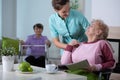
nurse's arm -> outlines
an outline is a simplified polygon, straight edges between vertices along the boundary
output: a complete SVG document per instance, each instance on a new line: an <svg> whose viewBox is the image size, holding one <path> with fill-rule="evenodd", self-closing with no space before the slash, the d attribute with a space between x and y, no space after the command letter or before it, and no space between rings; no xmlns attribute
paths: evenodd
<svg viewBox="0 0 120 80"><path fill-rule="evenodd" d="M66 48L67 44L61 43L59 39L60 38L53 38L53 43L54 43L56 47L64 49Z"/></svg>

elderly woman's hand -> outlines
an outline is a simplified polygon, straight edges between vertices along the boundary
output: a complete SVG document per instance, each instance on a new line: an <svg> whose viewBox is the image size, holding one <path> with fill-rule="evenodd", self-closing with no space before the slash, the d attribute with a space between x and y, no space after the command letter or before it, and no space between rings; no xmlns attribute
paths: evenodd
<svg viewBox="0 0 120 80"><path fill-rule="evenodd" d="M49 48L51 46L51 42L48 40L46 40L45 43Z"/></svg>
<svg viewBox="0 0 120 80"><path fill-rule="evenodd" d="M75 48L77 48L79 45L80 43L76 40L74 39L68 44L74 47Z"/></svg>
<svg viewBox="0 0 120 80"><path fill-rule="evenodd" d="M96 71L96 69L97 71L96 66L92 65L94 66L90 66L88 69L88 71L93 72L91 71Z"/></svg>
<svg viewBox="0 0 120 80"><path fill-rule="evenodd" d="M80 43L76 40L74 39L68 44L73 46L75 45Z"/></svg>
<svg viewBox="0 0 120 80"><path fill-rule="evenodd" d="M19 40L20 44L23 45L24 43L24 41L23 40Z"/></svg>

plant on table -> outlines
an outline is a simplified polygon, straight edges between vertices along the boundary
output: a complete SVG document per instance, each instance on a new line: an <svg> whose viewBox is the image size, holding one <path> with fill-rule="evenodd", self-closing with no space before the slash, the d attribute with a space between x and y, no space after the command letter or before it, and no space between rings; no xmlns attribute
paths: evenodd
<svg viewBox="0 0 120 80"><path fill-rule="evenodd" d="M14 47L6 47L1 49L0 50L0 55L3 56L13 56L17 54L17 52L16 52Z"/></svg>
<svg viewBox="0 0 120 80"><path fill-rule="evenodd" d="M4 47L6 48L1 48L0 50L0 54L2 57L3 71L12 71L13 69L15 56L17 54L14 47Z"/></svg>

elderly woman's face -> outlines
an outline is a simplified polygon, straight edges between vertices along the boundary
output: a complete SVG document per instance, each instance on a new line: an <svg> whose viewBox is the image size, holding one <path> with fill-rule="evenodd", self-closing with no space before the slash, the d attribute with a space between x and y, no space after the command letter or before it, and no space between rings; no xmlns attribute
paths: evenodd
<svg viewBox="0 0 120 80"><path fill-rule="evenodd" d="M91 24L86 31L86 35L89 36L93 36L97 34L95 33L99 30L98 27L99 27L97 23L95 22L93 23L91 23Z"/></svg>
<svg viewBox="0 0 120 80"><path fill-rule="evenodd" d="M61 17L65 19L66 18L68 17L70 9L70 6L68 2L66 5L65 4L61 10L56 10L56 11Z"/></svg>

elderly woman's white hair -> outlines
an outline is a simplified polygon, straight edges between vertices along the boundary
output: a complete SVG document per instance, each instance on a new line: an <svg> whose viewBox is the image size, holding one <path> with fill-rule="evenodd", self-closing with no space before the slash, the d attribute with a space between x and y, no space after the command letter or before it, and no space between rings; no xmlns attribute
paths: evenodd
<svg viewBox="0 0 120 80"><path fill-rule="evenodd" d="M107 25L101 20L97 19L95 21L95 19L91 22L97 24L96 28L102 31L100 35L98 35L98 39L107 39L109 31L109 29Z"/></svg>

